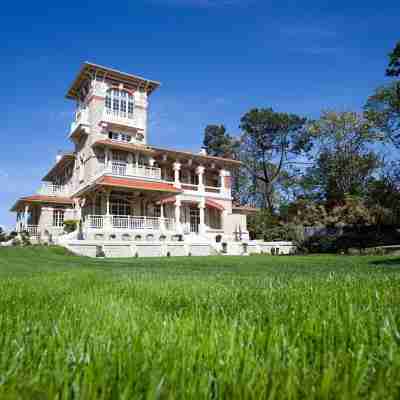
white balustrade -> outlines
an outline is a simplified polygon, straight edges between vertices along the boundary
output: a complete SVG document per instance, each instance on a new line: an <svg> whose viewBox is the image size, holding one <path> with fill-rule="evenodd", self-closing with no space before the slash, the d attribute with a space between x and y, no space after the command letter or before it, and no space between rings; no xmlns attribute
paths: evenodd
<svg viewBox="0 0 400 400"><path fill-rule="evenodd" d="M174 220L169 218L150 217L144 216L130 216L110 215L111 227L115 229L137 230L141 230L145 229L150 230L160 230L162 223L166 230L174 230L175 226ZM88 222L88 227L94 229L103 229L105 225L105 221L108 216L102 215L89 215L87 220Z"/></svg>
<svg viewBox="0 0 400 400"><path fill-rule="evenodd" d="M89 215L88 217L89 227L95 229L102 229L104 225L104 216L100 215Z"/></svg>
<svg viewBox="0 0 400 400"><path fill-rule="evenodd" d="M57 184L50 182L44 182L41 188L39 188L38 193L38 194L45 195L66 195L67 190L65 186L63 185Z"/></svg>
<svg viewBox="0 0 400 400"><path fill-rule="evenodd" d="M89 113L87 108L83 109L81 109L77 110L74 116L74 120L71 124L70 129L70 134L72 134L80 124L85 125L89 125Z"/></svg>
<svg viewBox="0 0 400 400"><path fill-rule="evenodd" d="M27 225L26 228L27 233L28 231L29 236L34 236L32 237L39 236L39 226L37 225Z"/></svg>
<svg viewBox="0 0 400 400"><path fill-rule="evenodd" d="M124 162L116 161L112 161L108 167L103 168L103 173L117 176L132 177L142 177L154 180L161 180L161 169L157 167L145 166L137 166L139 167L134 166L130 169L128 168L128 164Z"/></svg>
<svg viewBox="0 0 400 400"><path fill-rule="evenodd" d="M124 112L120 110L115 110L108 108L104 107L103 117L103 121L113 123L119 124L131 127L138 127L138 123L137 119L133 113Z"/></svg>
<svg viewBox="0 0 400 400"><path fill-rule="evenodd" d="M115 161L113 161L111 165L111 173L114 175L122 176L126 176L127 172L127 163Z"/></svg>

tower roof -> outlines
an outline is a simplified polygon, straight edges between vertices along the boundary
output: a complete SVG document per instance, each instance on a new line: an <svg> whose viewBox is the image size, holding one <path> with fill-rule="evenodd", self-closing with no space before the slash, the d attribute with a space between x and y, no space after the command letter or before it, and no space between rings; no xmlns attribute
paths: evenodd
<svg viewBox="0 0 400 400"><path fill-rule="evenodd" d="M145 90L149 95L160 86L159 82L151 80L138 76L119 71L118 70L88 62L84 62L80 70L65 96L69 99L74 99L78 98L78 94L82 83L87 79L107 79L113 81L117 84L122 83Z"/></svg>

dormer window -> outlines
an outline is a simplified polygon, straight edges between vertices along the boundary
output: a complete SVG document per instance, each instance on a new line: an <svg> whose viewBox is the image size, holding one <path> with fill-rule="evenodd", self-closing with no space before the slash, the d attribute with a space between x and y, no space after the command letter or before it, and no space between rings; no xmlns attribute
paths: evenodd
<svg viewBox="0 0 400 400"><path fill-rule="evenodd" d="M106 96L105 100L105 104L106 112L117 116L122 118L126 118L133 119L134 113L134 98L132 94L125 90L121 90L113 88L108 90Z"/></svg>

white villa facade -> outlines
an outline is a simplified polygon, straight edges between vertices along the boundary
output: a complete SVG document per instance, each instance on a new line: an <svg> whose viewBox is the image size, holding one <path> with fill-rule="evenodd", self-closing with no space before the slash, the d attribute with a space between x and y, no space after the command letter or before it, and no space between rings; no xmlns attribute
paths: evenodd
<svg viewBox="0 0 400 400"><path fill-rule="evenodd" d="M90 63L84 63L65 97L76 102L76 110L69 134L75 150L57 156L56 163L43 178L43 185L36 194L18 199L12 208L17 214L17 232L27 231L34 240L55 241L78 253L94 256L100 252L108 256L210 254L224 244L230 253L243 254L242 242L250 245L246 223L246 215L252 210L245 207L236 207L232 204L231 187L231 173L241 165L237 160L209 156L203 151L196 153L161 148L149 145L147 120L150 94L160 86L157 82ZM71 234L64 234L64 223L67 219L79 221L79 229Z"/></svg>

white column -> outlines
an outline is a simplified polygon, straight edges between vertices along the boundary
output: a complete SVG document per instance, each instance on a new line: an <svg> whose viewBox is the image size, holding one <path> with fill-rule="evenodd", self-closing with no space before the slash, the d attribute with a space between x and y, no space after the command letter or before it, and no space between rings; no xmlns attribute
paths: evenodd
<svg viewBox="0 0 400 400"><path fill-rule="evenodd" d="M226 195L226 196L230 196L231 194L231 190L230 186L227 185L227 182L226 182L230 176L230 172L226 170L222 169L220 171L220 193Z"/></svg>
<svg viewBox="0 0 400 400"><path fill-rule="evenodd" d="M27 229L28 223L29 206L30 205L26 205L25 207L24 216L24 229Z"/></svg>
<svg viewBox="0 0 400 400"><path fill-rule="evenodd" d="M181 216L181 200L177 198L176 197L175 206L175 229L178 233L182 233L182 228L180 220Z"/></svg>
<svg viewBox="0 0 400 400"><path fill-rule="evenodd" d="M179 162L175 162L173 163L174 177L174 186L177 188L181 188L181 185L179 176L179 172L181 168L181 164Z"/></svg>
<svg viewBox="0 0 400 400"><path fill-rule="evenodd" d="M133 157L132 153L128 153L127 158L127 175L134 175L133 166Z"/></svg>
<svg viewBox="0 0 400 400"><path fill-rule="evenodd" d="M203 192L205 191L204 182L203 178L204 178L205 167L203 166L198 166L196 170L196 171L198 178L198 188L199 192Z"/></svg>
<svg viewBox="0 0 400 400"><path fill-rule="evenodd" d="M135 167L138 168L139 166L139 154L137 151L135 154Z"/></svg>
<svg viewBox="0 0 400 400"><path fill-rule="evenodd" d="M205 220L205 200L204 198L198 203L200 221L199 224L199 234L205 234L206 229Z"/></svg>
<svg viewBox="0 0 400 400"><path fill-rule="evenodd" d="M155 159L151 157L150 157L148 161L149 162L149 166L153 167L155 162Z"/></svg>
<svg viewBox="0 0 400 400"><path fill-rule="evenodd" d="M108 148L105 148L105 169L107 169L110 164L110 152Z"/></svg>
<svg viewBox="0 0 400 400"><path fill-rule="evenodd" d="M106 214L104 217L103 225L105 230L111 230L112 228L112 223L110 213L110 191L106 191Z"/></svg>
<svg viewBox="0 0 400 400"><path fill-rule="evenodd" d="M160 209L160 229L163 233L166 229L164 218L164 205L161 200Z"/></svg>

